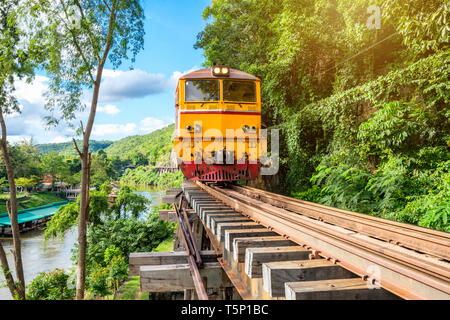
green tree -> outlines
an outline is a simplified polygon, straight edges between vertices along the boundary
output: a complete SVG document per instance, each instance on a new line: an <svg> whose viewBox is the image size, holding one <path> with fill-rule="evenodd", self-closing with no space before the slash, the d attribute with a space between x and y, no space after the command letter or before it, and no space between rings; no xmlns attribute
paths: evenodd
<svg viewBox="0 0 450 320"><path fill-rule="evenodd" d="M417 2L413 0L407 0L403 1L389 1L383 2L382 7L383 16L388 20L396 21L396 29L402 36L403 43L408 47L410 56L412 58L424 57L437 52L448 50L449 44L450 30L448 26L448 21L450 13L450 4L448 0L430 0Z"/></svg>
<svg viewBox="0 0 450 320"><path fill-rule="evenodd" d="M21 142L13 144L8 146L8 150L10 154L12 163L14 167L14 171L15 177L29 177L33 175L37 176L41 176L40 167L40 157L38 149L33 144L33 140L32 139L28 140L22 140ZM6 177L6 167L3 158L0 158L0 175Z"/></svg>
<svg viewBox="0 0 450 320"><path fill-rule="evenodd" d="M88 275L88 285L89 291L93 293L95 297L103 297L108 295L111 293L107 283L109 274L108 273L108 269L96 263L90 271Z"/></svg>
<svg viewBox="0 0 450 320"><path fill-rule="evenodd" d="M79 254L77 282L77 299L83 299L85 278L86 231L89 206L88 192L90 183L91 156L89 150L89 142L95 118L103 71L108 58L114 67L118 67L131 53L132 61L143 45L144 30L143 25L144 14L139 0L111 0L105 1L93 0L87 1L71 0L55 3L49 0L38 0L39 5L32 7L44 16L46 21L39 21L42 25L47 26L46 37L49 61L46 65L46 69L51 79L49 97L47 107L51 110L61 109L62 119L70 121L74 118L74 112L85 107L80 101L81 94L87 88L93 88L91 104L88 108L89 117L86 126L81 125L80 130L83 140L82 147L74 142L82 163L81 184L81 192L78 230L79 234ZM61 25L60 16L66 17L65 21ZM74 23L74 18L78 18L79 24ZM59 119L49 119L54 123Z"/></svg>
<svg viewBox="0 0 450 320"><path fill-rule="evenodd" d="M108 278L109 286L115 293L119 289L120 283L124 281L128 278L128 265L119 248L113 246L109 246L106 250L104 254L104 261L107 267L108 271Z"/></svg>
<svg viewBox="0 0 450 320"><path fill-rule="evenodd" d="M79 214L79 204L80 198L79 196L76 202L72 202L60 207L46 224L45 235L45 239L47 239L58 236L63 237L68 230L78 224ZM109 210L108 195L100 191L90 191L90 197L89 218L88 222L91 224L101 224L101 214L108 214Z"/></svg>
<svg viewBox="0 0 450 320"><path fill-rule="evenodd" d="M135 150L126 156L132 161L132 162L134 166L147 165L148 163L148 159L140 152Z"/></svg>
<svg viewBox="0 0 450 320"><path fill-rule="evenodd" d="M101 150L92 156L91 175L91 181L93 186L98 187L104 183L114 178L116 174L111 164L104 151Z"/></svg>
<svg viewBox="0 0 450 320"><path fill-rule="evenodd" d="M40 54L38 39L41 38L37 35L31 36L25 33L21 28L20 12L23 10L19 6L19 0L12 0L0 2L0 115L1 135L0 145L9 185L10 198L7 204L7 208L11 223L14 249L13 251L15 268L17 280L16 282L10 271L4 250L0 243L0 260L3 273L12 296L21 299L25 299L25 283L21 251L20 233L18 224L16 188L14 180L15 175L14 166L10 154L7 141L7 129L5 121L5 115L9 115L13 113L20 113L19 105L14 95L15 88L14 83L16 79L21 79L27 76L29 81L33 75L33 70L39 60Z"/></svg>
<svg viewBox="0 0 450 320"><path fill-rule="evenodd" d="M8 185L8 179L4 177L1 177L0 180L0 186L1 188L9 186Z"/></svg>
<svg viewBox="0 0 450 320"><path fill-rule="evenodd" d="M136 218L143 212L147 209L147 206L149 202L146 198L141 195L134 193L129 186L122 186L119 191L116 199L111 209L115 214L115 218L118 219L124 217L128 214Z"/></svg>
<svg viewBox="0 0 450 320"><path fill-rule="evenodd" d="M63 237L68 230L73 227L77 225L78 219L78 214L79 202L72 202L60 207L54 214L51 219L47 222L44 235L46 240L47 239L58 236Z"/></svg>
<svg viewBox="0 0 450 320"><path fill-rule="evenodd" d="M41 169L43 174L51 177L52 185L52 190L54 189L54 185L57 179L60 181L69 175L69 169L65 163L63 156L55 152L52 152L42 156L41 161Z"/></svg>
<svg viewBox="0 0 450 320"><path fill-rule="evenodd" d="M105 252L110 246L118 247L128 263L129 254L132 252L150 252L162 242L172 236L175 228L174 224L159 220L157 215L153 214L147 220L137 219L133 217L114 219L105 219L102 224L90 225L87 236L89 247L87 258L87 265L92 267L95 263L104 264Z"/></svg>
<svg viewBox="0 0 450 320"><path fill-rule="evenodd" d="M433 0L422 1L408 0L376 1L282 0L266 1L244 0L215 0L204 10L205 28L198 36L195 47L204 50L205 66L211 66L213 62L222 63L258 76L262 81L263 123L270 127L281 128L280 155L280 169L278 177L263 177L268 187L275 191L330 205L443 230L448 230L445 172L449 158L450 123L448 79L449 75L449 1ZM150 172L139 167L122 175L122 181L158 181ZM369 28L367 24L370 14L367 10L371 4L381 7L381 29Z"/></svg>
<svg viewBox="0 0 450 320"><path fill-rule="evenodd" d="M22 178L15 179L15 181L16 185L21 187L28 191L29 191L29 189L36 185L36 181L34 179L30 178L20 177Z"/></svg>

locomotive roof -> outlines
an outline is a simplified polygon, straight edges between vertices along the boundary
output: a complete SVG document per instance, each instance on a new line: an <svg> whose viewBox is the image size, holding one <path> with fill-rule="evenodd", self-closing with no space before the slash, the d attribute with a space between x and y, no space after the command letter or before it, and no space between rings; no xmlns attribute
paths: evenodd
<svg viewBox="0 0 450 320"><path fill-rule="evenodd" d="M211 68L206 68L204 69L203 69L191 72L184 75L179 78L181 80L203 79L207 78L212 79L230 79L253 80L260 80L260 79L252 75L239 70L234 69L230 69L230 73L228 77L220 76L214 76L211 71Z"/></svg>

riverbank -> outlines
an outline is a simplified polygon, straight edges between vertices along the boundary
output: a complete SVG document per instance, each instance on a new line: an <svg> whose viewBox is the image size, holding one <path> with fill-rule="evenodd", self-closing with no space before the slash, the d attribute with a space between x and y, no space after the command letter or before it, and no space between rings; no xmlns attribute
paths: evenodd
<svg viewBox="0 0 450 320"><path fill-rule="evenodd" d="M39 230L35 230L21 235L22 253L26 283L28 284L41 272L47 272L59 268L68 271L72 269L71 252L77 240L77 229L73 228L62 238L53 238L45 241L43 231ZM12 239L4 237L1 241L7 254L7 258L10 266L14 266L14 261L11 252L13 245ZM7 287L1 287L4 282L4 277L0 273L0 300L8 300L12 299ZM16 271L12 270L14 276Z"/></svg>
<svg viewBox="0 0 450 320"><path fill-rule="evenodd" d="M24 209L28 209L41 206L66 200L64 197L60 197L58 194L47 192L38 192L34 193L21 193L20 196L23 200L18 200L18 210ZM6 205L6 201L0 201L0 213L7 212ZM5 193L0 196L0 199L6 200L10 197Z"/></svg>
<svg viewBox="0 0 450 320"><path fill-rule="evenodd" d="M148 169L144 166L139 166L134 169L130 169L122 176L120 181L121 183L130 184L144 185L152 187L168 189L181 187L182 181L185 179L181 171L159 173L156 168L152 168Z"/></svg>

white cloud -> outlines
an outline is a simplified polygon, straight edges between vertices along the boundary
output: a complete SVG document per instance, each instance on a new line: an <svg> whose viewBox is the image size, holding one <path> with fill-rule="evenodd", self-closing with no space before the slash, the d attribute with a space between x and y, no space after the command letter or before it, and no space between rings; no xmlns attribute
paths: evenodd
<svg viewBox="0 0 450 320"><path fill-rule="evenodd" d="M57 126L48 128L44 117L52 114L44 108L46 99L44 95L48 88L49 77L37 75L32 82L28 83L24 80L16 80L15 85L16 90L15 95L19 102L20 111L5 116L5 121L7 125L8 141L16 142L33 137L37 143L58 142L68 141L71 137L75 136L75 130L67 123L63 121ZM162 74L154 74L141 70L123 71L105 70L100 95L100 99L98 108L99 116L110 115L116 115L122 111L112 102L137 97L143 97L168 90L174 91L179 77L183 74L199 68L194 67L185 72L175 71L169 76ZM169 124L168 120L163 120L150 117L144 119L136 115L137 120L127 120L131 123L119 124L102 124L96 125L92 134L109 139L121 138L127 135L148 133L163 127ZM85 123L88 116L88 109L76 113L76 119L72 123L78 128L80 119ZM82 100L89 106L92 92L86 91ZM61 112L56 109L53 116L58 117Z"/></svg>
<svg viewBox="0 0 450 320"><path fill-rule="evenodd" d="M51 139L50 143L61 143L70 141L71 139L70 137L59 136L55 137L52 141Z"/></svg>
<svg viewBox="0 0 450 320"><path fill-rule="evenodd" d="M69 127L67 123L62 123L55 127L49 128L52 130L46 130L46 124L44 117L50 114L45 108L45 100L44 93L47 91L49 78L37 75L31 83L28 83L24 80L19 80L15 82L15 86L16 90L15 95L20 104L19 108L21 112L15 112L5 117L5 121L7 125L8 141L15 142L25 138L35 137L39 138L37 142L49 141L57 136L74 135L74 130Z"/></svg>
<svg viewBox="0 0 450 320"><path fill-rule="evenodd" d="M138 69L135 70L121 71L106 70L103 77L100 100L104 103L118 102L130 98L142 98L147 96L161 93L165 91L169 88L169 82L163 74L158 74L148 73L145 71Z"/></svg>
<svg viewBox="0 0 450 320"><path fill-rule="evenodd" d="M7 139L8 142L13 144L24 141L25 140L27 140L31 137L20 135L9 135L8 134Z"/></svg>
<svg viewBox="0 0 450 320"><path fill-rule="evenodd" d="M165 121L151 117L147 117L140 121L140 131L147 133L149 133L158 129L160 129L168 125Z"/></svg>
<svg viewBox="0 0 450 320"><path fill-rule="evenodd" d="M117 106L110 104L103 106L98 106L97 109L98 112L103 112L110 115L114 115L119 113L120 111Z"/></svg>
<svg viewBox="0 0 450 320"><path fill-rule="evenodd" d="M170 86L171 87L175 90L177 85L178 79L185 74L186 74L197 70L201 68L195 66L184 72L176 71L174 71L171 76L169 80Z"/></svg>
<svg viewBox="0 0 450 320"><path fill-rule="evenodd" d="M134 134L136 129L136 124L134 123L129 123L125 124L94 124L92 134L96 136L115 135L127 135Z"/></svg>
<svg viewBox="0 0 450 320"><path fill-rule="evenodd" d="M48 88L47 82L49 81L49 78L42 76L37 75L31 83L27 83L27 82L23 80L17 81L15 83L16 92L16 96L25 101L31 104L36 104L45 105L45 99L43 94Z"/></svg>
<svg viewBox="0 0 450 320"><path fill-rule="evenodd" d="M184 72L174 71L168 79L164 74L158 73L151 73L138 69L126 71L104 69L102 85L100 93L100 101L103 103L109 103L121 101L130 98L142 98L147 96L161 93L170 90L175 90L177 84L178 78L184 74L198 69L198 67L194 67L189 70Z"/></svg>

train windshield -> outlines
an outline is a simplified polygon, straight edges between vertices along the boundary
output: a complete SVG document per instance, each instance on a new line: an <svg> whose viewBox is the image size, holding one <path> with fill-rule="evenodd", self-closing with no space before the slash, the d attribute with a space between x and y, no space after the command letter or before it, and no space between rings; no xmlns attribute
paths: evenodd
<svg viewBox="0 0 450 320"><path fill-rule="evenodd" d="M250 102L256 102L256 87L255 82L247 81L243 81L223 80L223 97L224 101Z"/></svg>
<svg viewBox="0 0 450 320"><path fill-rule="evenodd" d="M192 81L186 81L185 86L185 101L219 101L219 80L194 80Z"/></svg>

